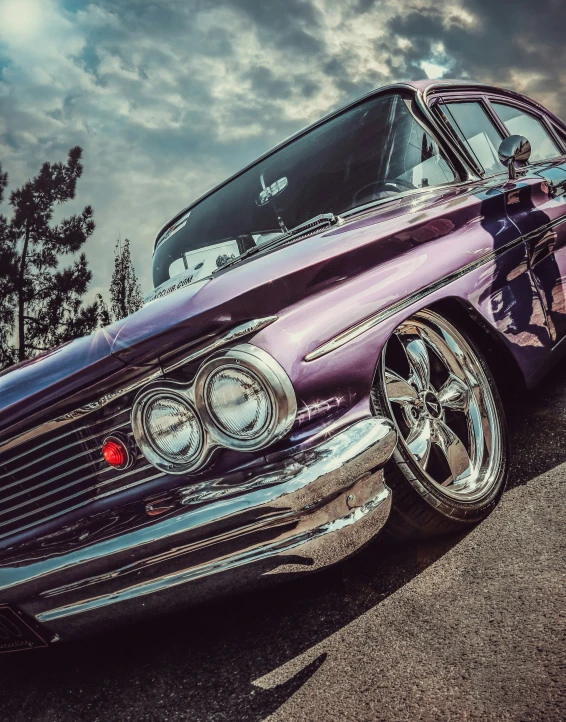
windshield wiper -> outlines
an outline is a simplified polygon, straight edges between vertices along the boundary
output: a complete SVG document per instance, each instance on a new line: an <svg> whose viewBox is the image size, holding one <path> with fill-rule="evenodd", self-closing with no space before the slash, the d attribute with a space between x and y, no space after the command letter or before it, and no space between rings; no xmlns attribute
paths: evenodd
<svg viewBox="0 0 566 722"><path fill-rule="evenodd" d="M253 246L240 255L230 260L218 268L219 271L237 263L250 256L283 243L289 240L293 240L315 234L326 228L342 224L342 218L331 213L327 214L321 214L289 230L264 244Z"/></svg>

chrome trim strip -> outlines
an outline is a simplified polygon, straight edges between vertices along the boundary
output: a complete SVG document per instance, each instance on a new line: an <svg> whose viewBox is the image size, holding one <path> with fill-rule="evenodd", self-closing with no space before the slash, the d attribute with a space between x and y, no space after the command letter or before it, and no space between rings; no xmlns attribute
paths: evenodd
<svg viewBox="0 0 566 722"><path fill-rule="evenodd" d="M521 236L499 249L495 250L449 274L435 282L418 290L406 297L379 311L325 342L312 351L305 355L304 360L308 362L319 358L339 348L389 318L393 315L458 279L464 275L492 261L505 252L523 243L525 237ZM543 231L542 227L539 232Z"/></svg>
<svg viewBox="0 0 566 722"><path fill-rule="evenodd" d="M185 356L170 364L163 366L163 373L167 374L232 342L240 339L245 336L258 331L264 328L277 320L278 316L275 315L251 320L237 326L227 332L210 343L195 350Z"/></svg>
<svg viewBox="0 0 566 722"><path fill-rule="evenodd" d="M529 241L534 238L540 234L544 234L551 230L552 230L566 222L566 215L563 215L538 228L531 231L521 237L525 241Z"/></svg>
<svg viewBox="0 0 566 722"><path fill-rule="evenodd" d="M521 236L498 249L493 251L453 272L433 283L420 289L403 299L381 310L357 324L326 341L311 352L305 355L304 360L308 362L319 358L339 348L398 312L449 284L466 274L494 260L499 256L511 249L566 222L566 216L562 216L541 227Z"/></svg>

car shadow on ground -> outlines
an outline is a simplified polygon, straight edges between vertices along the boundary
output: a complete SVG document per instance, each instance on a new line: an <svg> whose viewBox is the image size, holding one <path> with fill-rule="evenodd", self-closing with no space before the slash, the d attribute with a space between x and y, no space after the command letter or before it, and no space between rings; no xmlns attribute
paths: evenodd
<svg viewBox="0 0 566 722"><path fill-rule="evenodd" d="M318 654L288 680L267 689L254 683L339 631L415 578L460 542L465 534L426 542L392 547L379 537L353 558L317 574L295 579L268 591L238 597L91 638L31 653L4 655L0 660L0 719L16 722L20 720L170 720L174 719L248 721L262 720L291 698L326 661L325 653ZM557 371L542 386L507 403L513 464L509 488L523 483L566 460L566 423L563 409L565 392L557 393L557 387L566 385Z"/></svg>
<svg viewBox="0 0 566 722"><path fill-rule="evenodd" d="M526 483L530 480L566 462L566 362L562 362L536 388L529 391L520 391L505 401L505 410L508 423L511 454L511 465L507 490Z"/></svg>
<svg viewBox="0 0 566 722"><path fill-rule="evenodd" d="M354 557L330 569L282 584L271 590L246 595L186 611L91 638L34 652L5 655L0 661L0 719L147 720L176 719L175 713L192 720L262 720L289 699L326 661L322 653L284 683L265 690L253 682L319 644L394 593L458 543L462 536L393 548L378 539Z"/></svg>

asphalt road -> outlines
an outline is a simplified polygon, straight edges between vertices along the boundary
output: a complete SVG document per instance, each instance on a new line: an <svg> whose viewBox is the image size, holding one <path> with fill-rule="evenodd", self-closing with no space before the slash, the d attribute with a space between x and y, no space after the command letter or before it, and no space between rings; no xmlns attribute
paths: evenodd
<svg viewBox="0 0 566 722"><path fill-rule="evenodd" d="M155 621L150 627L134 627L107 636L35 652L0 657L0 719L12 722L49 721L254 721L400 720L553 722L566 719L566 562L566 508L563 497L566 479L566 366L554 372L544 385L517 402L508 403L514 463L509 486L498 509L483 523L462 537L391 550L378 540L354 558L334 568L270 592Z"/></svg>

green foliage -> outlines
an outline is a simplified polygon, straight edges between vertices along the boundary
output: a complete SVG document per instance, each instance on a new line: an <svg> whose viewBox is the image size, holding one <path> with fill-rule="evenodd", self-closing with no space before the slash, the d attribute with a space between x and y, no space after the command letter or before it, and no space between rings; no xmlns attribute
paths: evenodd
<svg viewBox="0 0 566 722"><path fill-rule="evenodd" d="M132 262L130 250L130 241L126 238L124 242L117 241L115 248L114 268L110 286L110 309L105 307L101 298L97 297L98 301L103 305L103 320L105 314L108 322L122 319L141 308L143 304L143 298L140 285Z"/></svg>
<svg viewBox="0 0 566 722"><path fill-rule="evenodd" d="M13 327L15 318L13 305L11 301L13 292L12 278L9 272L14 266L16 261L14 252L8 241L8 222L4 215L0 214L0 369L13 363L15 358L10 342L11 331ZM8 179L7 173L3 173L0 164L0 204L2 203Z"/></svg>
<svg viewBox="0 0 566 722"><path fill-rule="evenodd" d="M4 367L76 337L90 333L99 324L100 308L98 301L83 307L83 299L92 277L83 252L69 267L59 269L60 256L77 254L94 230L93 209L87 205L81 213L52 224L54 206L75 198L76 186L83 169L80 161L82 153L81 147L74 147L69 152L66 163L44 163L38 175L11 193L9 202L13 210L11 219L0 216L0 366ZM0 173L0 203L7 184L7 174Z"/></svg>

